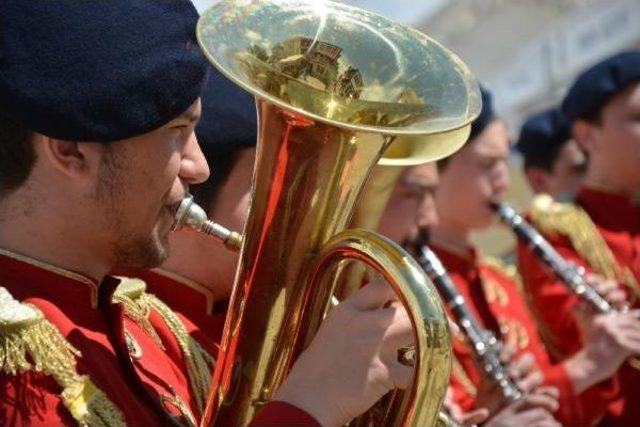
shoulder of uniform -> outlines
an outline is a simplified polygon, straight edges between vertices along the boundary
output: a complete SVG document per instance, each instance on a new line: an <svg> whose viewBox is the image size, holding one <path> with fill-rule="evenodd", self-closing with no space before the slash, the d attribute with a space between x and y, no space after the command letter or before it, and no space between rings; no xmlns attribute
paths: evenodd
<svg viewBox="0 0 640 427"><path fill-rule="evenodd" d="M550 235L558 234L568 236L575 234L578 229L583 231L588 228L595 228L588 214L579 206L570 202L560 202L556 201L550 196L546 194L542 194L535 197L531 205L530 216L533 224L543 232Z"/></svg>
<svg viewBox="0 0 640 427"><path fill-rule="evenodd" d="M531 212L532 221L535 226L543 232L549 235L561 235L568 239L575 252L589 265L594 272L606 278L615 280L630 287L636 295L640 296L640 286L627 266L620 265L588 213L581 207L572 203L561 203L554 201L548 196L537 196L534 200Z"/></svg>
<svg viewBox="0 0 640 427"><path fill-rule="evenodd" d="M4 337L17 333L37 323L41 322L44 318L40 311L33 307L15 300L6 288L0 286L0 333Z"/></svg>
<svg viewBox="0 0 640 427"><path fill-rule="evenodd" d="M60 400L78 423L84 425L124 426L124 416L106 396L86 375L79 375L76 369L76 358L81 356L80 352L67 341L56 327L34 306L16 300L5 287L0 287L0 375L18 375L30 371L39 372L54 379L61 389Z"/></svg>

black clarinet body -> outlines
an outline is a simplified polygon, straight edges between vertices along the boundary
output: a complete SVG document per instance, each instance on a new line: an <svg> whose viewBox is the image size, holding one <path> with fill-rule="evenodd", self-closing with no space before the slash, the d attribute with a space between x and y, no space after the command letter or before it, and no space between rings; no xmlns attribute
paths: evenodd
<svg viewBox="0 0 640 427"><path fill-rule="evenodd" d="M435 253L424 244L417 247L419 261L427 274L439 291L445 303L450 309L456 323L468 339L475 353L475 359L481 369L499 385L505 399L512 402L518 400L522 397L522 393L508 375L506 368L501 362L499 358L501 343L491 331L481 327L474 315L470 312L463 297Z"/></svg>
<svg viewBox="0 0 640 427"><path fill-rule="evenodd" d="M567 287L573 293L577 295L593 307L599 313L603 314L614 312L613 306L597 292L586 282L583 270L565 259L542 235L511 207L505 203L498 203L491 205L502 221L513 230L519 240L529 248Z"/></svg>

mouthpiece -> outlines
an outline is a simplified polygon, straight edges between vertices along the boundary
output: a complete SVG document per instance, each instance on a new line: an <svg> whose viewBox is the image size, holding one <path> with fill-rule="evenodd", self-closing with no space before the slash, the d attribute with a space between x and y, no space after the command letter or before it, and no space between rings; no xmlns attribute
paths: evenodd
<svg viewBox="0 0 640 427"><path fill-rule="evenodd" d="M231 250L237 251L241 248L242 242L242 236L238 233L230 230L214 222L209 220L207 215L204 209L194 202L192 195L187 195L182 201L176 213L172 229L173 231L192 230L200 232L214 237L223 242L226 247Z"/></svg>

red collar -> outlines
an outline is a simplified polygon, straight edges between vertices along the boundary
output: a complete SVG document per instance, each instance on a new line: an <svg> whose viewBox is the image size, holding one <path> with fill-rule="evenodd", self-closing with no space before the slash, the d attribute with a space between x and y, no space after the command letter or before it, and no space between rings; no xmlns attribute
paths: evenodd
<svg viewBox="0 0 640 427"><path fill-rule="evenodd" d="M147 286L147 292L155 295L170 306L173 309L186 315L209 316L213 310L214 296L212 292L202 285L182 276L163 269L126 271L122 272L124 276L135 277L144 280Z"/></svg>
<svg viewBox="0 0 640 427"><path fill-rule="evenodd" d="M611 231L626 231L635 234L640 233L640 205L636 204L628 197L616 194L607 193L601 190L597 190L592 188L584 187L579 192L577 198L577 203L584 208L591 218L598 226Z"/></svg>
<svg viewBox="0 0 640 427"><path fill-rule="evenodd" d="M15 298L21 300L27 298L39 298L53 302L58 306L98 308L99 301L110 301L110 296L117 286L118 281L109 275L100 284L95 280L81 274L70 271L54 265L0 248L0 286L7 286L11 293L17 292Z"/></svg>
<svg viewBox="0 0 640 427"><path fill-rule="evenodd" d="M468 248L464 253L456 251L434 243L429 245L437 255L450 273L456 273L466 276L478 268L479 252L474 248Z"/></svg>

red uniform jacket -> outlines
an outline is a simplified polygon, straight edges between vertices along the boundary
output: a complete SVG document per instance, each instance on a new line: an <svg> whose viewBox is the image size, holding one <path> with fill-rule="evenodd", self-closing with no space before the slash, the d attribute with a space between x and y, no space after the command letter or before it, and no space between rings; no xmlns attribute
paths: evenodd
<svg viewBox="0 0 640 427"><path fill-rule="evenodd" d="M434 250L448 270L451 277L469 306L471 313L475 315L482 326L489 329L504 342L512 344L518 355L531 352L545 377L545 384L557 387L560 393L560 410L554 415L565 427L585 425L581 412L581 403L577 400L563 366L559 365L552 365L543 342L538 335L535 320L529 312L525 300L514 277L496 263L482 262L476 252L472 250L466 256L458 255L434 245ZM475 389L480 383L481 375L474 360L473 349L460 337L454 337L453 348L455 358L451 383L454 393L454 401L466 411L474 407Z"/></svg>
<svg viewBox="0 0 640 427"><path fill-rule="evenodd" d="M578 302L578 298L567 291L563 284L550 273L526 247L520 245L518 249L518 258L526 289L531 297L531 303L543 326L548 332L548 341L554 349L554 356L558 359L570 356L580 349L582 345L580 332L574 317L573 308ZM626 198L597 191L592 189L584 188L579 192L576 202L589 216L595 225L598 233L604 240L620 266L628 269L635 278L636 282L640 281L640 207ZM598 418L604 417L600 425L616 427L640 425L640 407L637 403L640 395L640 373L632 368L628 364L624 364L615 378L610 381L607 387L601 386L590 390L591 397L590 408ZM579 254L568 237L559 233L546 236L554 247L567 259L592 271L591 266ZM630 300L637 309L639 305L632 289L627 288Z"/></svg>
<svg viewBox="0 0 640 427"><path fill-rule="evenodd" d="M193 281L162 269L156 269L124 273L130 277L134 275L138 278L144 280L147 285L147 292L153 294L169 305L172 309L181 319L190 335L199 342L201 346L211 353L215 358L218 352L218 344L221 338L225 319L225 313L214 312L213 301L213 294L205 287ZM281 402L270 402L261 411L256 419L252 422L252 426L318 426L317 421L304 411L291 405Z"/></svg>
<svg viewBox="0 0 640 427"><path fill-rule="evenodd" d="M0 254L0 285L6 288L16 300L35 306L82 355L76 359L78 374L88 375L93 382L123 414L128 425L167 425L171 416L184 423L180 408L170 403L181 400L189 409L191 405L186 378L172 359L136 324L125 318L121 305L111 303L111 297L118 284L116 279L107 276L100 285L90 278L2 250ZM0 425L78 425L60 401L61 388L52 377L31 370L19 375L0 374ZM143 358L133 355L135 349Z"/></svg>
<svg viewBox="0 0 640 427"><path fill-rule="evenodd" d="M122 305L113 302L113 295L119 283L116 278L108 276L100 283L81 275L23 256L0 250L0 283L16 300L36 307L67 341L82 354L76 358L77 374L88 376L122 414L128 426L156 426L173 424L172 419L185 426L197 409L181 361L171 356L172 348L179 348L166 324L152 320L159 336L154 337L136 321L125 316ZM52 377L32 369L15 375L0 373L0 426L29 425L52 426L78 424L64 405L60 396L62 388ZM299 419L311 419L307 414L288 405L272 404L257 421L255 425L272 425L279 420L290 420L297 415Z"/></svg>

